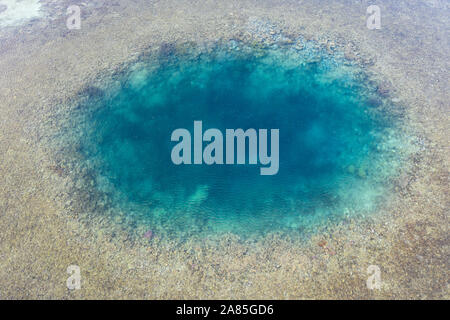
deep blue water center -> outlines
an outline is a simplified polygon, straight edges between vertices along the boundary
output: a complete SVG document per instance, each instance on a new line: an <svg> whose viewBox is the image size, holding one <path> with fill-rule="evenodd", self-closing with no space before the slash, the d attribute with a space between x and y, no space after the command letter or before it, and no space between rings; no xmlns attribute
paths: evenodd
<svg viewBox="0 0 450 320"><path fill-rule="evenodd" d="M384 183L380 173L393 167L385 163L380 147L385 143L385 131L393 127L392 122L368 106L367 91L359 80L356 68L325 57L309 63L299 52L278 50L263 52L235 52L228 50L217 50L209 54L169 56L150 63L137 65L122 79L120 88L100 99L92 100L93 111L89 114L82 142L84 156L94 165L98 174L97 188L109 194L121 209L159 234L188 234L194 232L219 233L227 230L243 235L279 230L301 230L330 217L372 210L383 194ZM176 143L171 141L171 133L178 128L186 128L193 134L193 122L202 120L204 130L217 127L225 135L225 129L279 129L279 172L272 176L261 176L259 170L262 165L174 165L171 160L171 151Z"/></svg>

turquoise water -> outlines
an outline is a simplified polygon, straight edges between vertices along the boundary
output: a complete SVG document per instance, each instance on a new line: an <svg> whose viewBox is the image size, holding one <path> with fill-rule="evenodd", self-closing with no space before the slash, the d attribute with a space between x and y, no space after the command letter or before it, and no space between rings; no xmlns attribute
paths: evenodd
<svg viewBox="0 0 450 320"><path fill-rule="evenodd" d="M263 234L276 230L302 230L328 219L348 215L353 212L364 213L372 211L383 196L387 187L387 178L395 169L398 162L389 155L396 123L390 116L376 110L373 104L374 92L364 84L361 71L354 66L320 51L286 49L238 50L218 48L207 54L179 54L170 52L152 62L136 64L120 81L120 87L99 98L92 98L82 109L91 111L85 121L80 148L89 166L94 168L97 175L96 188L109 196L120 210L128 215L129 220L142 224L160 235L233 232L243 236L255 233ZM175 165L171 160L171 150L177 143L171 141L171 133L178 128L187 128L193 137L193 123L202 120L203 131L215 127L225 135L225 129L279 129L279 172L274 175L260 175L260 164L232 165Z"/></svg>

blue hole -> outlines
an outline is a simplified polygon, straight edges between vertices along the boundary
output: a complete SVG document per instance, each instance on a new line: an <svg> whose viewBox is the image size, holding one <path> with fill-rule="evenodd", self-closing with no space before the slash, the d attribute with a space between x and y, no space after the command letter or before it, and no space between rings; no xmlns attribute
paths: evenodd
<svg viewBox="0 0 450 320"><path fill-rule="evenodd" d="M363 73L357 67L322 52L311 49L296 50L289 48L259 50L248 48L238 51L225 47L201 55L171 52L150 62L137 64L121 79L120 86L103 95L95 95L82 110L90 110L83 127L82 152L97 174L97 188L108 194L118 208L127 213L131 220L144 224L161 235L184 236L195 233L215 234L229 231L244 236L277 230L302 231L328 220L355 213L370 213L384 196L388 187L386 179L398 165L398 159L388 156L396 126L396 121L373 105L374 93L363 81ZM170 140L174 129L185 128L191 133L193 154L194 121L202 121L203 132L210 128L220 129L225 140L226 129L279 129L279 171L273 175L260 175L261 164L248 164L248 147L245 165L173 164L171 157L172 148L178 143Z"/></svg>

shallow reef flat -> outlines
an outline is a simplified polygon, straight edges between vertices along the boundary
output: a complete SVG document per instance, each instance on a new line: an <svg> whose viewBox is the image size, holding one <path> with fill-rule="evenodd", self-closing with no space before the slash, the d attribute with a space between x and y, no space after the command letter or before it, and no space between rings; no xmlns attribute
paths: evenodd
<svg viewBox="0 0 450 320"><path fill-rule="evenodd" d="M381 5L382 27L379 31L366 28L368 1L170 1L120 1L91 1L79 4L83 17L79 31L66 28L66 10L71 1L30 1L34 6L21 17L0 6L0 15L8 13L7 19L0 23L0 124L0 298L5 299L94 299L105 298L168 299L185 298L204 299L237 298L314 299L318 298L371 299L448 299L449 241L448 207L449 121L448 97L449 43L444 26L448 25L449 9L446 1L384 1ZM233 232L210 233L194 228L182 242L136 221L130 211L138 208L117 208L98 186L98 177L85 162L77 137L84 99L102 99L121 84L119 80L131 75L135 85L146 76L139 67L153 57L163 59L172 55L211 54L220 45L236 53L250 47L254 53L286 47L299 52L321 52L325 57L336 56L364 71L359 74L374 92L370 108L402 118L402 127L388 136L381 146L385 163L402 155L405 159L394 175L386 175L389 197L370 214L349 208L335 217L327 215L320 224L294 232L276 229L244 238ZM79 265L82 277L82 289L69 291L66 284L69 265ZM372 265L380 267L382 288L372 290L367 287L368 269ZM346 172L364 182L373 167L347 165ZM319 55L301 56L305 63L316 64ZM395 148L400 137L409 148ZM205 194L200 190L191 201L200 201ZM291 220L289 230L301 227ZM314 46L315 50L305 50L305 46ZM361 193L360 198L374 196Z"/></svg>

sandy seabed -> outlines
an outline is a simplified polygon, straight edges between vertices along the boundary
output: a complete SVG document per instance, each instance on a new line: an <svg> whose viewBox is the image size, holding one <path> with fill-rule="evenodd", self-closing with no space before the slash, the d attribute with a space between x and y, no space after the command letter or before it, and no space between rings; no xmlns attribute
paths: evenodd
<svg viewBox="0 0 450 320"><path fill-rule="evenodd" d="M447 1L380 1L382 29L370 31L366 26L368 1L141 1L40 1L40 15L0 28L0 190L0 299L116 299L243 298L308 299L325 298L362 299L448 299L449 241L448 235L449 189L449 97L448 92L449 48L447 28L450 15ZM279 33L311 39L331 51L342 51L350 59L363 66L372 80L382 84L379 92L403 107L409 130L415 135L416 152L411 154L406 167L395 179L390 200L369 217L351 215L336 223L326 223L306 239L285 238L279 232L245 241L231 234L203 239L194 237L182 244L156 237L151 240L131 236L118 215L115 221L99 215L86 216L99 209L92 195L77 187L77 169L62 160L75 146L54 146L51 139L71 122L70 115L77 96L88 86L101 86L126 66L138 60L143 52L164 48L166 44L191 43L202 46L206 43L232 40L264 42ZM83 12L81 30L69 30L66 26L66 8L77 3ZM68 265L79 265L81 272L82 286L80 290L69 290L66 285ZM367 267L376 264L381 270L382 288L370 290L367 286ZM138 229L135 234L144 234L145 229Z"/></svg>

